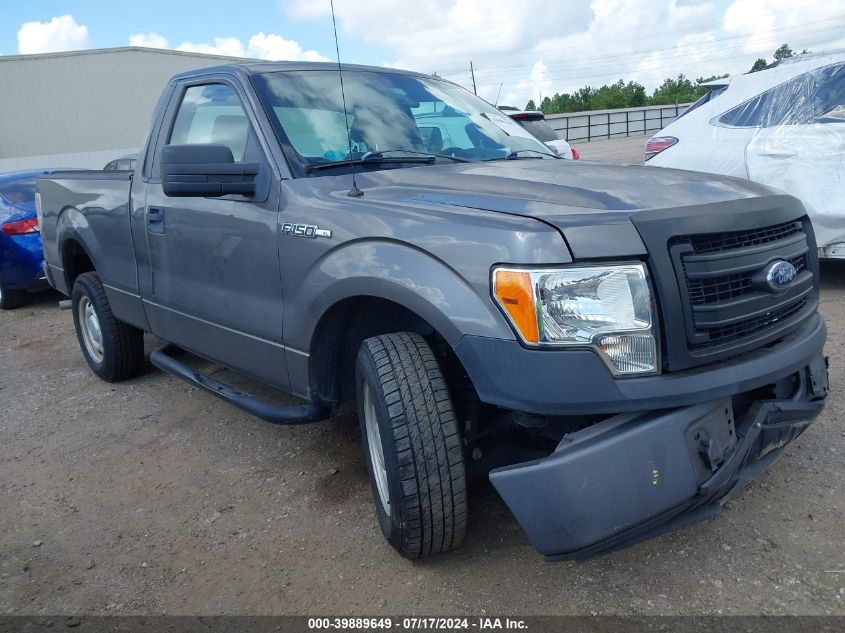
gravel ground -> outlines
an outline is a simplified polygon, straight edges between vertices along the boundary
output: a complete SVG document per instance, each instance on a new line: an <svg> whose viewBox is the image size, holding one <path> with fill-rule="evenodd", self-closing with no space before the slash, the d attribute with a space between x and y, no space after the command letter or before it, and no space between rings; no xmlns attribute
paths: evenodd
<svg viewBox="0 0 845 633"><path fill-rule="evenodd" d="M621 138L598 140L582 143L574 140L572 144L579 152L582 160L605 162L628 163L643 164L646 142L653 134Z"/></svg>
<svg viewBox="0 0 845 633"><path fill-rule="evenodd" d="M782 459L730 503L722 517L586 564L544 563L487 482L477 482L470 488L470 521L465 545L458 552L416 563L401 559L383 540L376 523L354 415L302 427L273 427L154 369L132 381L110 386L89 372L77 347L70 312L57 309L57 295L45 292L24 309L0 314L0 507L0 613L31 614L397 614L845 614L845 497L845 428L842 424L845 323L845 265L824 266L821 308L828 322L832 394L822 417L786 450ZM209 365L206 369L228 381L227 371Z"/></svg>

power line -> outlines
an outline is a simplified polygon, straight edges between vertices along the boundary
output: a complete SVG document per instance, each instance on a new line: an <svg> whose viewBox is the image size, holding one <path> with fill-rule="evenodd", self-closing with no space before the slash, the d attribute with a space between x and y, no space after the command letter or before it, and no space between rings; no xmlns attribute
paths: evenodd
<svg viewBox="0 0 845 633"><path fill-rule="evenodd" d="M633 41L675 33L682 33L687 34L691 31L688 27L678 29L655 32L624 38L594 42L594 45L599 46L603 44L614 44L627 41ZM570 46L547 48L537 52L544 53L558 51L577 51L582 52L582 47L575 45ZM750 19L768 17L795 10L793 8L769 12L755 16ZM705 31L708 27L722 26L722 21L700 25L693 32ZM823 0L818 2L802 5L801 9L823 4L829 4L829 0ZM814 22L805 23L805 25L818 23L845 16L845 13ZM523 67L526 65L513 65L509 66L489 66L490 69L499 69ZM441 72L458 73L462 68L456 67L441 69ZM780 27L772 31L793 28L801 25L793 25L789 27ZM742 35L726 37L722 39L732 39L745 37Z"/></svg>
<svg viewBox="0 0 845 633"><path fill-rule="evenodd" d="M841 14L826 19L774 29L768 35L757 38L747 38L732 45L723 45L724 42L741 39L746 36L731 36L703 42L681 44L672 46L623 52L606 55L593 62L586 63L575 61L543 63L547 67L565 66L569 69L582 70L593 68L599 69L612 66L606 61L618 58L630 58L635 55L643 55L658 52L694 48L699 52L713 48L723 49L772 40L775 33L780 33L784 31L792 31L844 18L845 14ZM495 70L504 70L508 72L497 73L498 78L517 75L522 76L524 72L508 69L529 69L533 67L533 63L508 66L486 66L480 72L485 73ZM811 30L807 33L799 34L795 37L817 33L825 32L833 28L841 28L844 24L838 24L832 27ZM453 72L440 68L441 74L458 74L461 69L457 69ZM682 51L679 55L686 55L689 51Z"/></svg>
<svg viewBox="0 0 845 633"><path fill-rule="evenodd" d="M646 54L669 51L679 51L677 56L688 55L689 51L679 49L693 49L697 52L701 50L743 47L748 44L768 41L776 37L780 37L779 33L783 31L793 31L845 18L844 14L823 20L774 29L767 35L755 38L748 38L729 44L723 43L739 39L745 36L734 36L701 42L694 42L652 49L644 49L610 54L602 56L600 60L595 60L599 66L607 66L606 61L618 58L629 58L633 55ZM805 33L798 33L796 37L804 36L819 32L824 32L836 28L842 28L845 23L839 23L832 26L810 29ZM546 67L565 66L584 66L589 67L593 64L584 65L577 62L547 62ZM505 67L485 67L484 71L513 68L523 68L532 67L533 63L524 65ZM512 74L516 71L510 71L504 74Z"/></svg>
<svg viewBox="0 0 845 633"><path fill-rule="evenodd" d="M623 74L635 72L631 70L619 70L608 73L600 74L591 73L584 75L575 75L547 76L545 80L556 80L560 81L564 80L593 79L603 79L617 77ZM748 59L749 54L742 54L729 56L719 57L707 61L715 64L740 59ZM668 66L661 66L659 72L664 72L678 69L682 70L689 67L690 61ZM478 83L479 88L499 85L496 83ZM819 43L840 39L840 35L820 42ZM642 72L639 68L635 70Z"/></svg>
<svg viewBox="0 0 845 633"><path fill-rule="evenodd" d="M545 79L564 78L573 78L572 73L588 72L588 75L576 75L574 77L598 75L605 71L612 76L641 70L637 66L644 58L632 58L629 54L627 63L589 65L572 64L563 69L551 72L545 71ZM817 36L827 32L836 31L836 36L814 41L813 45L836 40L843 36L842 27L838 26L815 30L811 32L801 34L801 37ZM489 73L489 77L493 78L497 82L525 78L525 73ZM670 63L677 60L682 59L689 63L689 54L667 55L662 61ZM735 45L717 47L714 52L730 51L743 47L747 42ZM711 56L701 62L714 63L726 58L725 56ZM779 41L773 37L768 37L754 42ZM700 55L709 51L705 48L696 52ZM755 55L752 53L742 53L743 58ZM481 75L486 75L488 71L483 71Z"/></svg>

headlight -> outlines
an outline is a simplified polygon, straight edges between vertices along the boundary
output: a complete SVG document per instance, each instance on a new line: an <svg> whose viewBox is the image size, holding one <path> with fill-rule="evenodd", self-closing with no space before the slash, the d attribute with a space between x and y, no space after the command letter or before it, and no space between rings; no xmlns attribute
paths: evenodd
<svg viewBox="0 0 845 633"><path fill-rule="evenodd" d="M659 365L651 298L644 263L574 266L565 268L525 270L499 267L493 271L494 297L526 343L542 346L589 346L598 352L617 374L656 373Z"/></svg>

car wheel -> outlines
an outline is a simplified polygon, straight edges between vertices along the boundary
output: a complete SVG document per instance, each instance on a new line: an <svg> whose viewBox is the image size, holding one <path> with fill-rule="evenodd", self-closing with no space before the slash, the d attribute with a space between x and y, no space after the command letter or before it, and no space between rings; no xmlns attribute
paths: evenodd
<svg viewBox="0 0 845 633"><path fill-rule="evenodd" d="M462 443L449 393L439 366L427 342L416 333L395 333L367 339L362 344L356 360L356 397L363 445L380 527L390 544L403 556L414 559L450 550L462 544L466 529L467 503Z"/></svg>
<svg viewBox="0 0 845 633"><path fill-rule="evenodd" d="M9 310L18 308L22 306L26 303L26 291L19 289L9 289L1 279L0 282L0 309L5 310Z"/></svg>
<svg viewBox="0 0 845 633"><path fill-rule="evenodd" d="M96 273L88 272L79 276L74 283L72 294L72 307L74 323L81 350L90 368L97 376L109 382L121 381L138 375L143 368L144 356L143 331L116 319L113 314L104 289Z"/></svg>

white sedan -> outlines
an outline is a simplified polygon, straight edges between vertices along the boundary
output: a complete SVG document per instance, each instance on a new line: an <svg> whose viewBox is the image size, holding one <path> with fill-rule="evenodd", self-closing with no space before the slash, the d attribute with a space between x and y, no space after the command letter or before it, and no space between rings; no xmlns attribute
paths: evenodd
<svg viewBox="0 0 845 633"><path fill-rule="evenodd" d="M708 83L709 92L695 103L681 116L648 141L645 158L647 165L695 170L745 178L778 188L801 199L813 223L821 257L845 258L845 50L821 54L806 54L780 61L763 70Z"/></svg>

